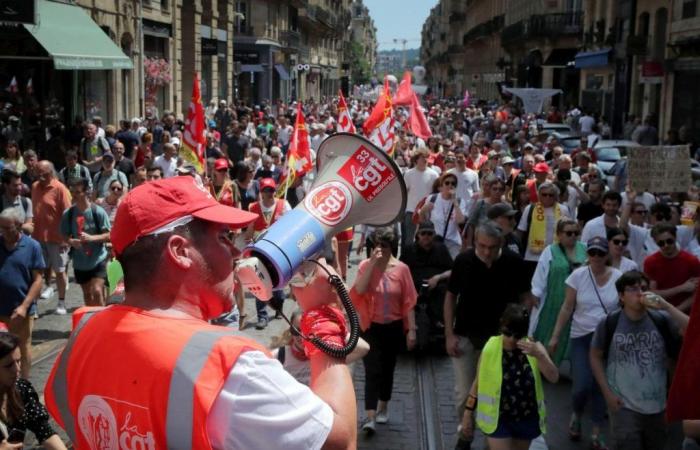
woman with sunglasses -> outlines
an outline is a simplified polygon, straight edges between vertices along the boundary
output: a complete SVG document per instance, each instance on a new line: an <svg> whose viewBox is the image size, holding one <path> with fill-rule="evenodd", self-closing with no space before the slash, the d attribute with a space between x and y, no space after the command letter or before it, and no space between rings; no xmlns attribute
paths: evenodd
<svg viewBox="0 0 700 450"><path fill-rule="evenodd" d="M384 424L388 422L388 405L393 389L393 377L398 354L405 346L410 351L416 344L416 329L414 309L417 299L417 294L409 267L395 257L393 253L398 245L398 237L390 226L375 230L372 240L375 244L370 258L360 262L356 279L353 289L362 299L364 314L361 314L362 337L370 344L370 351L363 359L365 371L365 402L366 418L361 429L370 435L376 431L376 424Z"/></svg>
<svg viewBox="0 0 700 450"><path fill-rule="evenodd" d="M545 348L542 344L527 337L529 314L525 306L514 304L509 304L500 318L501 334L488 340L482 351L477 368L477 376L472 385L461 424L460 441L470 441L473 437L473 419L476 415L476 424L486 435L489 448L493 450L527 450L532 440L545 433L546 415L542 377L555 384L559 377L558 369L551 360Z"/></svg>
<svg viewBox="0 0 700 450"><path fill-rule="evenodd" d="M455 258L461 250L462 244L461 232L459 226L465 222L467 209L465 199L461 199L455 195L458 182L457 176L452 173L445 173L438 180L439 191L437 195L429 197L423 206L420 211L421 221L431 221L435 227L436 233L444 242L448 249L452 258Z"/></svg>
<svg viewBox="0 0 700 450"><path fill-rule="evenodd" d="M630 271L638 271L638 265L632 260L624 256L627 246L629 242L628 235L623 229L614 227L607 230L607 236L610 252L610 258L611 266L618 269L623 273Z"/></svg>
<svg viewBox="0 0 700 450"><path fill-rule="evenodd" d="M550 354L555 354L560 344L560 338L571 318L570 345L571 373L573 382L572 387L572 401L573 411L569 426L569 436L572 441L581 440L581 418L589 396L592 401L592 428L591 445L594 450L607 450L602 432L605 422L606 404L598 385L593 377L589 357L592 338L596 327L607 315L619 309L618 295L615 285L616 280L622 275L621 271L610 266L608 241L601 237L594 237L587 242L588 264L573 271L566 281L566 296L548 346Z"/></svg>
<svg viewBox="0 0 700 450"><path fill-rule="evenodd" d="M475 202L468 215L469 217L467 226L464 233L463 244L464 248L470 248L473 246L474 232L477 227L488 219L487 214L489 207L498 203L502 202L506 187L505 183L494 174L490 174L483 178L482 186L485 192L488 192L488 196L485 196Z"/></svg>
<svg viewBox="0 0 700 450"><path fill-rule="evenodd" d="M108 188L109 190L106 197L96 199L95 203L103 208L109 217L110 223L113 222L115 215L124 193L124 185L118 180L116 179L111 181Z"/></svg>
<svg viewBox="0 0 700 450"><path fill-rule="evenodd" d="M557 223L556 230L558 242L547 246L540 257L531 283L531 293L535 300L535 305L532 310L530 330L536 341L549 343L559 314L565 299L566 289L565 281L572 272L586 262L586 245L578 241L581 233L578 223L571 219L562 219ZM551 355L554 362L558 365L565 359L569 359L569 325L567 324L561 335L560 341L556 351Z"/></svg>
<svg viewBox="0 0 700 450"><path fill-rule="evenodd" d="M21 449L27 429L31 431L44 449L63 450L67 448L49 423L49 414L39 400L39 396L29 380L20 377L20 360L19 339L13 334L6 332L0 332L0 402L2 406L0 413L0 449Z"/></svg>

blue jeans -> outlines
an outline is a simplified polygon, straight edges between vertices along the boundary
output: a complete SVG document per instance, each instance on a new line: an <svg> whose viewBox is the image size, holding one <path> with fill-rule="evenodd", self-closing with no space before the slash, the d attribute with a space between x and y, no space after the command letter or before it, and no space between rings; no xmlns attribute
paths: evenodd
<svg viewBox="0 0 700 450"><path fill-rule="evenodd" d="M572 399L573 411L579 416L582 414L589 396L592 398L592 421L595 426L604 426L605 422L606 404L598 385L592 373L589 357L589 352L593 335L592 333L580 337L570 339L570 345L571 373L573 381L572 388Z"/></svg>
<svg viewBox="0 0 700 450"><path fill-rule="evenodd" d="M256 298L256 310L258 319L262 318L268 320L268 315L266 307L269 304L273 309L277 310L281 310L285 299L283 290L274 290L272 298L268 301L261 301Z"/></svg>

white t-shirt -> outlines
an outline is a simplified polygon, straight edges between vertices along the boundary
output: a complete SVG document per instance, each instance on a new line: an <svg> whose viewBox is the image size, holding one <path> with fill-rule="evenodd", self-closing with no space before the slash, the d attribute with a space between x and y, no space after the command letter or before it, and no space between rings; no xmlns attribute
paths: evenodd
<svg viewBox="0 0 700 450"><path fill-rule="evenodd" d="M553 243L556 226L553 206L549 208L545 208L545 221L546 227L545 242L545 246L549 245ZM525 233L528 228L528 219L532 204L527 206L523 212L521 219L518 225L517 229ZM532 252L528 243L528 236L524 234L523 239L527 246L524 260L529 261L538 261L541 254ZM567 206L559 203L561 218L571 217Z"/></svg>
<svg viewBox="0 0 700 450"><path fill-rule="evenodd" d="M433 184L438 177L438 175L432 168L426 168L425 170L421 171L414 167L408 171L403 175L407 190L407 197L406 212L413 212L420 201L425 197L432 192L432 188Z"/></svg>
<svg viewBox="0 0 700 450"><path fill-rule="evenodd" d="M603 214L588 221L585 225L582 231L581 238L581 242L586 243L594 237L602 237L603 239L607 239L607 231L604 220L605 215Z"/></svg>
<svg viewBox="0 0 700 450"><path fill-rule="evenodd" d="M456 189L456 194L459 198L466 199L470 199L474 193L480 191L479 180L477 172L468 168L466 168L464 172L455 167L446 172L456 175L458 179L458 183Z"/></svg>
<svg viewBox="0 0 700 450"><path fill-rule="evenodd" d="M162 170L163 174L163 178L168 178L172 177L176 175L177 163L177 157L173 156L169 161L165 159L164 155L158 155L154 160L154 165Z"/></svg>
<svg viewBox="0 0 700 450"><path fill-rule="evenodd" d="M460 232L456 219L456 212L453 210L450 216L450 210L453 203L452 200L446 200L439 194L437 194L433 208L431 212L430 219L434 226L436 234L442 236L445 229L446 220L449 214L450 220L444 238L445 241L450 241L459 245L462 243ZM459 199L459 208L466 217L467 209L465 199Z"/></svg>
<svg viewBox="0 0 700 450"><path fill-rule="evenodd" d="M216 449L276 449L295 450L320 449L324 444L333 425L334 415L332 409L306 386L295 380L282 366L278 360L270 358L258 351L249 351L241 354L229 375L207 418L207 430L212 447Z"/></svg>
<svg viewBox="0 0 700 450"><path fill-rule="evenodd" d="M278 130L278 140L281 145L288 145L290 141L291 135L293 131L293 127L289 125L285 126L287 127L280 127Z"/></svg>
<svg viewBox="0 0 700 450"><path fill-rule="evenodd" d="M609 314L619 309L618 295L615 285L616 280L622 275L621 270L610 268L612 272L605 286L594 285L594 276L587 265L573 271L565 281L566 285L576 290L576 301L571 328L571 338L577 338L594 332L597 324Z"/></svg>
<svg viewBox="0 0 700 450"><path fill-rule="evenodd" d="M592 132L592 129L595 124L595 119L589 115L585 115L585 116L579 118L580 133L587 134Z"/></svg>
<svg viewBox="0 0 700 450"><path fill-rule="evenodd" d="M639 267L636 262L628 258L623 256L620 263L620 267L617 269L619 270L623 273L630 271L638 271Z"/></svg>

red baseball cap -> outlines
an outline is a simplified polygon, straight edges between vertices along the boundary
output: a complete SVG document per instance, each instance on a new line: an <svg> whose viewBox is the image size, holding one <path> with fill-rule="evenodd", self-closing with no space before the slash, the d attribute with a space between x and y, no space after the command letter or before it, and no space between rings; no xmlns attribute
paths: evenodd
<svg viewBox="0 0 700 450"><path fill-rule="evenodd" d="M273 178L263 178L259 180L259 184L260 190L262 190L266 188L269 188L276 189L276 183Z"/></svg>
<svg viewBox="0 0 700 450"><path fill-rule="evenodd" d="M547 163L543 162L542 162L535 164L534 169L533 169L535 173L549 173L550 169Z"/></svg>
<svg viewBox="0 0 700 450"><path fill-rule="evenodd" d="M110 235L113 248L116 255L121 254L125 249L139 238L169 225L175 226L176 222L185 220L190 217L216 223L227 224L234 228L242 228L257 219L257 215L243 210L223 205L216 201L202 184L193 177L183 177L179 176L145 183L130 191L119 205Z"/></svg>
<svg viewBox="0 0 700 450"><path fill-rule="evenodd" d="M229 168L229 164L227 159L225 158L217 158L214 164L214 169L216 170L227 169Z"/></svg>

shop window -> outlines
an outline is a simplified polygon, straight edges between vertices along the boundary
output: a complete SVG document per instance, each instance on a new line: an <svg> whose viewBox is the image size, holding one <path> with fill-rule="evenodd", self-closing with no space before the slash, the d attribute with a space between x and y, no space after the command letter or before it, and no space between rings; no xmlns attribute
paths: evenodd
<svg viewBox="0 0 700 450"><path fill-rule="evenodd" d="M168 87L172 81L172 69L168 57L168 39L149 35L144 35L144 50L145 100L146 108L151 110L152 115L160 116L167 106L166 103Z"/></svg>
<svg viewBox="0 0 700 450"><path fill-rule="evenodd" d="M228 99L228 79L227 60L225 52L218 55L218 97L221 101L221 99Z"/></svg>
<svg viewBox="0 0 700 450"><path fill-rule="evenodd" d="M109 123L108 112L109 112L108 79L108 71L104 70L95 70L91 71L79 71L78 90L78 107L83 110L78 112L88 121L97 116L101 117L104 124Z"/></svg>
<svg viewBox="0 0 700 450"><path fill-rule="evenodd" d="M212 73L212 55L202 55L202 59L201 66L202 64L201 85L201 97L204 104L208 104L212 97L211 88L213 84Z"/></svg>

